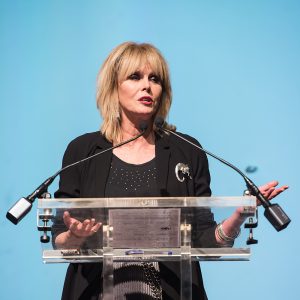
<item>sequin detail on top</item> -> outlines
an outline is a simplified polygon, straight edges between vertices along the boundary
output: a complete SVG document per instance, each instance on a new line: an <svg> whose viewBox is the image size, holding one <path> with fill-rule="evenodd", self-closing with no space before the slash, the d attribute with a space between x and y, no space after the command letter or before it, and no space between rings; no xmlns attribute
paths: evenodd
<svg viewBox="0 0 300 300"><path fill-rule="evenodd" d="M113 155L110 171L106 187L105 194L106 197L151 197L159 195L156 181L157 175L157 170L155 164L155 158L150 161L143 164L136 165L127 163L118 158L117 156Z"/></svg>

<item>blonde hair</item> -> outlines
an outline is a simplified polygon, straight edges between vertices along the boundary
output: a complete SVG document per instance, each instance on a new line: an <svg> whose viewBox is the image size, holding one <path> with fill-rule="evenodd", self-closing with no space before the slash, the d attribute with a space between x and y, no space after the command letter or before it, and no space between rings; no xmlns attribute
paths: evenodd
<svg viewBox="0 0 300 300"><path fill-rule="evenodd" d="M139 44L132 42L125 42L116 47L109 55L104 62L98 75L97 84L97 96L96 94L97 106L100 111L103 121L101 128L102 134L111 142L120 142L122 138L121 128L120 111L118 96L118 83L123 80L143 66L149 65L153 71L160 79L162 90L161 100L158 108L153 117L154 118L159 115L165 120L168 114L171 105L172 97L171 87L169 75L168 66L160 51L152 45L145 43ZM153 126L153 130L157 131L154 124ZM168 127L168 124L164 125Z"/></svg>

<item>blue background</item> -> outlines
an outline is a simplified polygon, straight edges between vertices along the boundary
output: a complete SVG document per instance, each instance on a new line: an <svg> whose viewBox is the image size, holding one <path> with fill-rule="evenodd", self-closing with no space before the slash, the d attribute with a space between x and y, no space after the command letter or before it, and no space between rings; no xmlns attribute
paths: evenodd
<svg viewBox="0 0 300 300"><path fill-rule="evenodd" d="M300 56L300 2L291 0L215 1L99 1L53 1L40 0L12 1L0 0L0 77L1 187L0 192L1 208L1 265L0 269L1 299L41 299L48 300L59 299L67 265L42 265L35 209L16 227L5 219L6 212L15 201L31 192L41 182L60 168L62 156L69 141L78 135L98 129L101 122L95 103L96 74L103 61L113 47L127 40L153 43L162 51L170 66L174 100L169 119L181 131L197 137L204 147L222 156L244 170L248 166L258 166L258 171L250 176L258 185L277 178L281 183L290 185L290 189L276 199L291 217L293 223L284 231L277 233L263 217L260 210L260 227L255 231L260 243L252 248L253 253L251 262L202 263L207 292L210 299L300 299L298 270L300 266L298 254L299 244L299 207L298 176L299 168ZM213 195L241 195L244 188L241 178L229 169L210 159ZM57 180L50 190L55 192Z"/></svg>

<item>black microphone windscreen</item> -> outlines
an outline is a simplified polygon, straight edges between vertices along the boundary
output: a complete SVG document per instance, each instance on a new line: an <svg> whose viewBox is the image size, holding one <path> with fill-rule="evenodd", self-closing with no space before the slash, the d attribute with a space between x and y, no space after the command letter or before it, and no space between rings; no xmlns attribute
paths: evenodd
<svg viewBox="0 0 300 300"><path fill-rule="evenodd" d="M160 116L156 117L156 118L154 122L156 127L160 129L162 128L165 122L163 118Z"/></svg>
<svg viewBox="0 0 300 300"><path fill-rule="evenodd" d="M140 131L145 132L146 131L148 127L148 123L146 121L142 121L139 125L139 127Z"/></svg>

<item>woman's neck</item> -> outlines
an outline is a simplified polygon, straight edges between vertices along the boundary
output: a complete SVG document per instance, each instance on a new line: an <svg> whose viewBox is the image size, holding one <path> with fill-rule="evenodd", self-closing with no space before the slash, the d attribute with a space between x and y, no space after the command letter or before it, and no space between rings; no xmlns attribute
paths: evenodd
<svg viewBox="0 0 300 300"><path fill-rule="evenodd" d="M155 157L155 135L152 129L151 125L147 130L144 135L133 141L113 150L114 154L121 159L126 162L134 164L140 164L149 161ZM122 141L125 141L131 138L140 134L140 130L134 125L122 124Z"/></svg>
<svg viewBox="0 0 300 300"><path fill-rule="evenodd" d="M134 123L127 120L127 122L122 122L121 127L121 137L122 135L121 141L125 141L134 137L141 133L140 127L141 123L146 121L134 122L136 123ZM154 131L153 133L152 126L152 122L148 122L148 127L146 131L143 135L143 136L136 140L128 144L154 144L155 140Z"/></svg>

